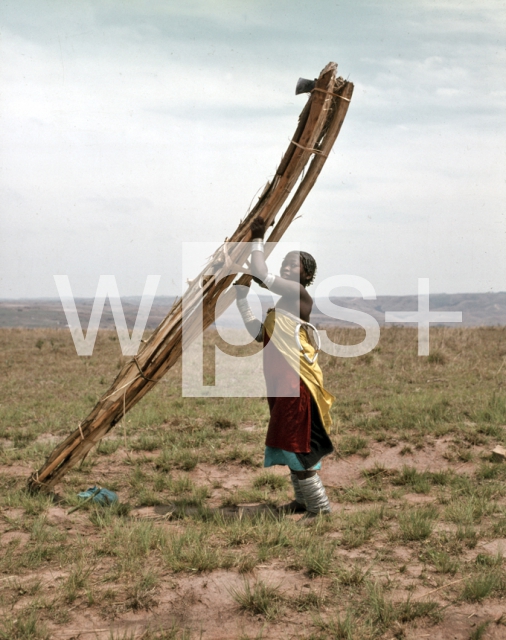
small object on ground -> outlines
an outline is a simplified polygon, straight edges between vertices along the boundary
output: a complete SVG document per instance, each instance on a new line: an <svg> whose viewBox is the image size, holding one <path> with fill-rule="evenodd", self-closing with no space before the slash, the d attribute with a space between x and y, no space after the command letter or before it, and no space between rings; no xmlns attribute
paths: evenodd
<svg viewBox="0 0 506 640"><path fill-rule="evenodd" d="M493 449L492 454L492 461L497 462L504 462L506 459L506 449L500 445L498 445Z"/></svg>
<svg viewBox="0 0 506 640"><path fill-rule="evenodd" d="M116 493L107 489L95 486L85 491L78 494L79 498L84 499L81 503L67 512L68 515L76 511L90 501L94 502L101 505L109 505L119 501Z"/></svg>
<svg viewBox="0 0 506 640"><path fill-rule="evenodd" d="M115 502L118 502L118 497L116 493L112 491L105 488L94 486L86 491L79 493L78 497L86 500L90 499L94 502L103 505L109 505Z"/></svg>
<svg viewBox="0 0 506 640"><path fill-rule="evenodd" d="M73 513L79 509L92 499L93 497L99 493L100 489L101 488L94 487L93 490L90 495L87 495L86 499L80 504L75 507L71 509L67 512L67 516ZM78 497L80 497L84 494L80 493L82 494L78 494ZM88 491L84 493L88 494Z"/></svg>

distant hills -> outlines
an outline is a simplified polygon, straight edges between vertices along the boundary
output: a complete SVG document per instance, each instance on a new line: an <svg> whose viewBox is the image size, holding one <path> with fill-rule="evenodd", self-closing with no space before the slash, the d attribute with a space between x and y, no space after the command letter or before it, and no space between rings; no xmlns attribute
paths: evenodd
<svg viewBox="0 0 506 640"><path fill-rule="evenodd" d="M45 328L67 328L67 320L60 299L36 299L0 300L0 327ZM176 297L159 296L153 303L147 325L148 330L156 328L169 311ZM140 297L125 297L121 300L128 328L133 329L140 302ZM76 298L75 301L82 327L87 328L93 305L93 298ZM115 323L108 299L105 303L100 325L100 329L115 329Z"/></svg>
<svg viewBox="0 0 506 640"><path fill-rule="evenodd" d="M483 326L506 325L506 292L499 293L435 294L430 294L430 311L462 311L462 323L452 323L448 326ZM331 298L331 301L335 304L364 312L374 317L380 325L384 324L385 312L406 311L417 311L418 305L417 295L410 296L378 296L376 300L365 300L361 298ZM313 323L321 325L331 324L348 325L344 322L339 322L319 313L316 303L312 316Z"/></svg>
<svg viewBox="0 0 506 640"><path fill-rule="evenodd" d="M506 292L499 293L436 294L430 295L430 309L434 311L462 311L463 323L450 326L481 326L506 325ZM60 299L19 299L17 300L0 300L0 327L47 328L67 328L67 322ZM417 311L417 296L378 296L376 300L347 297L330 299L334 304L367 313L375 318L380 324L384 324L385 311ZM160 296L154 300L147 326L148 329L154 329L170 310L175 298ZM128 327L133 328L140 301L140 297L124 297L122 303ZM316 302L311 319L314 324L321 326L357 326L342 321L338 321L321 313ZM93 299L76 299L76 305L83 328L87 328L93 304ZM104 329L114 329L115 325L108 300L105 305L100 327ZM225 319L226 324L236 324L237 320L236 314L229 310Z"/></svg>

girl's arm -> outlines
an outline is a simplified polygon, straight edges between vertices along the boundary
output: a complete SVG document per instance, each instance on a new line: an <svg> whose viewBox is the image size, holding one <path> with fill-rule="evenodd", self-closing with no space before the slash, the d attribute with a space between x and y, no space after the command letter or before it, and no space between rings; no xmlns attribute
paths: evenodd
<svg viewBox="0 0 506 640"><path fill-rule="evenodd" d="M249 291L249 286L235 285L236 297L236 303L246 328L250 335L258 342L263 342L263 324L254 316L247 300L247 296Z"/></svg>
<svg viewBox="0 0 506 640"><path fill-rule="evenodd" d="M265 223L262 219L258 218L253 221L251 226L252 236L251 272L253 276L264 283L270 291L283 297L299 299L302 304L306 303L312 305L312 300L304 286L297 282L269 274L263 251L263 238L265 234ZM262 241L262 245L256 245L255 240Z"/></svg>

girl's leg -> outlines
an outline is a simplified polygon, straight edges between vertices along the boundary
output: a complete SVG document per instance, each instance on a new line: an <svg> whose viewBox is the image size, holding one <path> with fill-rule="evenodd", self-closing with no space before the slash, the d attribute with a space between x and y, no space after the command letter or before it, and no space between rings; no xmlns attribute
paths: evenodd
<svg viewBox="0 0 506 640"><path fill-rule="evenodd" d="M290 478L294 491L294 500L287 504L278 507L278 512L283 514L298 513L304 513L306 509L304 498L303 494L300 487L299 480L298 476L295 474L299 473L290 469Z"/></svg>
<svg viewBox="0 0 506 640"><path fill-rule="evenodd" d="M309 471L297 471L293 472L297 478L302 498L303 496L308 518L321 513L328 514L331 510L329 501L323 484L318 474L314 469Z"/></svg>

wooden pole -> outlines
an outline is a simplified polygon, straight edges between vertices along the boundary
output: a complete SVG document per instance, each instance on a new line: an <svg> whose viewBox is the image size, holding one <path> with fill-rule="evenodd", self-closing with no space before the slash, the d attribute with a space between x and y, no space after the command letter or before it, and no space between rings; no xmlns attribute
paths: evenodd
<svg viewBox="0 0 506 640"><path fill-rule="evenodd" d="M340 78L336 78L337 64L329 63L322 71L311 95L300 115L297 128L272 181L268 183L255 206L227 241L232 243L232 254L228 255L225 246L219 248L198 277L190 283L185 295L185 309L202 304L203 325L190 318L185 318L185 344L214 322L217 301L221 294L220 308L222 313L233 301L236 296L230 287L236 275L226 271L230 262L243 266L248 257L247 243L251 240L250 223L258 216L265 220L268 227L274 223L276 217L300 178L309 161L309 167L291 199L266 240L270 243L278 242L296 215L314 184L340 131L353 93L353 84ZM48 491L98 443L121 419L163 376L177 361L181 355L183 342L182 338L183 310L182 299L177 299L165 318L141 348L138 355L124 365L111 386L76 430L54 449L42 467L31 475L28 481L28 489ZM249 282L250 276L245 274L237 281L244 284Z"/></svg>

